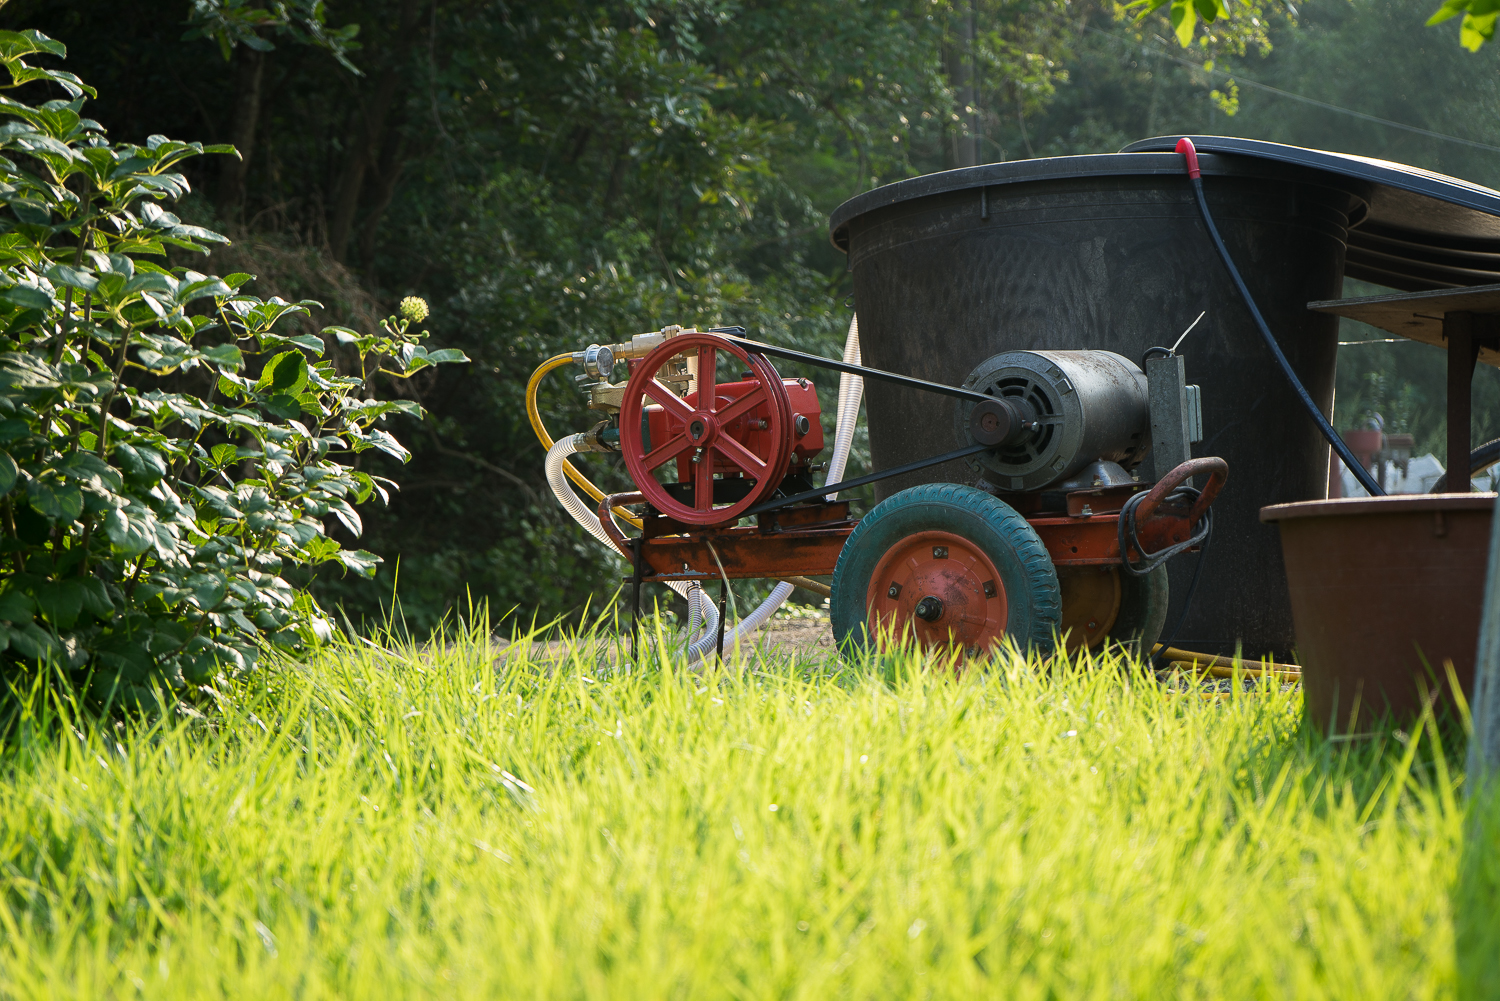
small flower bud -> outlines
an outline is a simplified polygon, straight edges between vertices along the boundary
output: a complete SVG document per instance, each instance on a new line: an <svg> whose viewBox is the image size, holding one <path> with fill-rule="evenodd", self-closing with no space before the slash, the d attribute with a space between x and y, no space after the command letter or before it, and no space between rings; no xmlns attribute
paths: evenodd
<svg viewBox="0 0 1500 1001"><path fill-rule="evenodd" d="M399 305L399 312L405 318L418 323L422 322L429 316L429 306L425 299L415 296L409 296L402 299Z"/></svg>

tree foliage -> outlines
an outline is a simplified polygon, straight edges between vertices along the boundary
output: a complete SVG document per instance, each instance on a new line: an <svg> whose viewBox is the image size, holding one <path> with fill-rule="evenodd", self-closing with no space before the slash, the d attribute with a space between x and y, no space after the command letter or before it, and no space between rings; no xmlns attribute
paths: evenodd
<svg viewBox="0 0 1500 1001"><path fill-rule="evenodd" d="M225 61L229 61L235 48L242 45L259 52L273 51L276 45L267 35L282 35L298 43L312 45L326 50L347 70L359 74L359 70L349 59L350 54L359 48L357 23L334 29L327 24L327 10L325 0L281 0L265 5L249 0L193 0L185 40L206 38L216 42Z"/></svg>
<svg viewBox="0 0 1500 1001"><path fill-rule="evenodd" d="M391 390L433 414L421 426L394 412L388 420L413 454L390 510L369 513L363 545L394 558L371 579L335 576L314 584L325 605L340 600L355 619L397 594L412 626L430 626L469 595L557 615L617 586L617 566L558 510L541 476L542 452L522 413L525 379L542 357L673 323L744 323L761 337L832 354L850 317L845 259L827 244L827 212L871 185L959 165L964 140L982 161L1115 150L1139 137L1176 131L1245 134L1386 156L1478 178L1488 167L1430 143L1414 146L1367 120L1350 125L1235 82L1239 75L1423 127L1479 135L1482 114L1422 95L1466 91L1416 50L1391 52L1388 41L1421 33L1397 2L1310 5L1297 19L1279 2L1194 10L1190 51L1180 48L1165 4L1151 12L1102 0L807 0L602 0L565 4L532 0L330 0L319 10L324 32L358 40L356 77L314 42L260 21L254 35L276 47L231 46L228 69L216 37L181 40L191 1L118 0L110 6L12 0L2 11L66 40L103 94L90 108L135 143L159 132L234 144L246 157L190 160L181 168L199 191L174 209L183 219L236 237L211 258L219 272L257 273L262 295L325 303L279 321L300 335L334 324L371 336L398 299L420 290L434 301L433 335L476 359L473 366L421 371ZM555 434L592 424L580 395L562 374L543 385L542 411ZM307 5L224 1L222 11L287 12L289 25ZM628 485L622 471L590 457L590 472L605 488ZM396 461L365 453L360 470L393 475Z"/></svg>
<svg viewBox="0 0 1500 1001"><path fill-rule="evenodd" d="M349 467L348 457L374 449L403 462L408 453L382 425L388 413L422 414L411 400L379 401L371 392L377 376L405 378L438 362L464 360L457 350L428 351L410 320L392 318L374 335L332 326L320 336L288 330L286 320L318 304L245 295L251 274L210 275L162 264L171 250L202 253L226 239L165 209L190 191L181 166L192 157L234 150L150 136L144 143L110 143L101 124L81 114L90 88L70 72L28 66L33 56L64 56L63 45L36 31L0 32L0 60L10 73L9 89L53 83L69 97L33 104L0 95L0 474L0 649L9 662L52 661L91 675L101 696L142 697L157 683L178 687L249 669L266 643L296 649L329 632L318 604L286 579L295 568L332 564L369 576L379 558L330 539L324 520L335 519L356 536L362 528L356 505L389 492L390 481Z"/></svg>
<svg viewBox="0 0 1500 1001"><path fill-rule="evenodd" d="M1268 13L1278 9L1296 17L1295 7L1285 0L1268 3L1259 0L1193 0L1133 0L1122 7L1135 12L1139 20L1165 8L1176 39L1183 48L1189 47L1197 36L1207 45L1223 37L1235 40L1242 55L1246 38L1268 44ZM1464 48L1475 51L1493 38L1497 20L1500 16L1500 0L1446 0L1425 22L1430 27L1462 15L1459 41Z"/></svg>

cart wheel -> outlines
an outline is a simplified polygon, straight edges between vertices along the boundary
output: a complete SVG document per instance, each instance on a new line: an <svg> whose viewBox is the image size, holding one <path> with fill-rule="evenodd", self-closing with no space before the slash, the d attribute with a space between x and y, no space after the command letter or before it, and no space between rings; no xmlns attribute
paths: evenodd
<svg viewBox="0 0 1500 1001"><path fill-rule="evenodd" d="M881 503L861 521L843 548L833 576L831 618L836 643L869 646L872 636L914 641L921 647L959 646L975 656L1009 636L1023 649L1051 650L1060 619L1060 589L1053 563L1037 533L1022 516L998 498L972 487L952 484L926 484L904 490Z"/></svg>
<svg viewBox="0 0 1500 1001"><path fill-rule="evenodd" d="M1162 565L1143 578L1121 573L1121 603L1115 623L1109 634L1111 642L1119 644L1130 656L1147 657L1158 641L1165 625L1170 595L1167 568Z"/></svg>
<svg viewBox="0 0 1500 1001"><path fill-rule="evenodd" d="M1123 591L1119 567L1109 565L1068 567L1057 570L1061 592L1061 613L1060 632L1065 636L1066 648L1069 653L1085 648L1097 648L1107 640L1116 624L1122 607Z"/></svg>

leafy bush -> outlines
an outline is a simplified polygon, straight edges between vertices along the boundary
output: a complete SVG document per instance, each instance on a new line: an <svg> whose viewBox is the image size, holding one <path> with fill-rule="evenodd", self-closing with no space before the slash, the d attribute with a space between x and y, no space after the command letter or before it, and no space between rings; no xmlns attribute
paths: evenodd
<svg viewBox="0 0 1500 1001"><path fill-rule="evenodd" d="M338 460L373 448L405 461L408 452L381 424L388 413L423 414L415 402L374 399L378 376L403 378L436 363L467 360L456 350L427 351L411 322L425 319L426 303L412 298L373 335L331 326L320 336L276 330L278 323L316 303L261 300L240 291L251 275L212 276L152 262L173 247L200 252L226 238L182 222L162 206L188 193L187 180L174 168L189 156L234 150L151 137L144 145L109 144L100 124L80 115L89 88L71 73L26 65L30 55L65 55L63 45L30 30L0 33L0 56L15 87L59 85L69 97L31 106L0 94L0 406L0 647L7 666L48 660L92 677L96 697L142 697L154 683L182 686L248 670L268 643L295 650L328 633L331 624L312 598L287 581L288 571L334 561L359 574L372 575L378 556L344 548L325 528L331 516L357 536L363 527L355 508L392 485Z"/></svg>

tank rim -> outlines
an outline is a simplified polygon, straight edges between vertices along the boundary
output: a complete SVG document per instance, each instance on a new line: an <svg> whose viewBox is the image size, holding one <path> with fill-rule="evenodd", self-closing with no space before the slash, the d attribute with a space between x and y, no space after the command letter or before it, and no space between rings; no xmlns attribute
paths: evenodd
<svg viewBox="0 0 1500 1001"><path fill-rule="evenodd" d="M1088 154L1020 160L960 168L899 180L861 193L843 202L830 213L830 239L837 250L848 253L848 224L855 218L903 202L959 191L1047 181L1100 177L1183 176L1182 158L1172 152ZM1358 180L1336 178L1303 169L1289 173L1285 165L1237 156L1202 154L1199 159L1204 176L1274 179L1326 185L1368 201Z"/></svg>
<svg viewBox="0 0 1500 1001"><path fill-rule="evenodd" d="M1474 183L1413 166L1378 159L1259 140L1219 136L1190 136L1199 152L1200 165L1204 176L1269 177L1335 188L1361 198L1367 211L1351 214L1350 229L1404 235L1410 229L1425 252L1474 247L1494 254L1500 247L1500 192ZM1183 175L1182 158L1172 151L1180 135L1142 139L1119 152L1029 159L960 168L901 180L861 193L843 202L830 215L829 238L838 251L849 253L849 224L854 218L899 203L950 192L1044 181L1117 176ZM1411 210L1418 209L1426 224L1412 228Z"/></svg>

